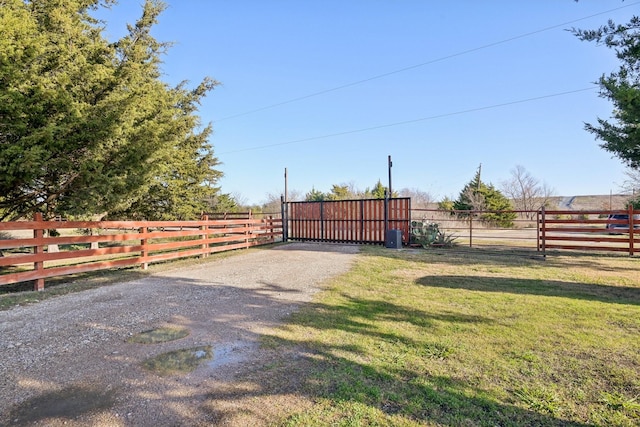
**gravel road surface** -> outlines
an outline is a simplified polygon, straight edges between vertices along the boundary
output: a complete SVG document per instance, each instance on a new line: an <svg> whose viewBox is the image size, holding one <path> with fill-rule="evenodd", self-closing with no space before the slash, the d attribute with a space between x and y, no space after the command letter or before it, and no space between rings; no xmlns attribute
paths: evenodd
<svg viewBox="0 0 640 427"><path fill-rule="evenodd" d="M221 414L204 410L202 403L218 393L216 389L230 383L260 356L259 336L277 327L291 313L310 300L324 281L349 269L358 251L358 246L292 243L245 253L155 275L138 280L54 298L36 304L18 307L0 313L0 425L71 426L116 426L239 425ZM211 346L212 354L190 373L164 376L142 368L144 361L161 354L201 346ZM153 344L141 344L128 341L130 337L145 331L168 326L188 329L190 335L179 340Z"/></svg>

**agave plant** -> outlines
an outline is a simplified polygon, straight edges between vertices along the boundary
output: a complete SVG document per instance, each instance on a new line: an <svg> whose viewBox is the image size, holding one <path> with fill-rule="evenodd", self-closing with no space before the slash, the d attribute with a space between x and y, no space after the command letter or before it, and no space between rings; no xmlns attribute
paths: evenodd
<svg viewBox="0 0 640 427"><path fill-rule="evenodd" d="M438 231L436 238L429 246L446 247L451 247L455 245L455 241L458 237L450 233L448 234L444 232Z"/></svg>
<svg viewBox="0 0 640 427"><path fill-rule="evenodd" d="M423 221L413 221L411 231L411 242L418 244L425 248L433 246L442 247L452 247L457 237L452 234L448 234L439 230L439 224L423 219Z"/></svg>

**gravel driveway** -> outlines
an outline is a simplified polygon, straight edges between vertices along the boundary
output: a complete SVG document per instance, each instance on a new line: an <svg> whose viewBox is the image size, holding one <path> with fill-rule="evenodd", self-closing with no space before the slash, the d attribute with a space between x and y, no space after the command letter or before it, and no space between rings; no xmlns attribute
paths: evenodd
<svg viewBox="0 0 640 427"><path fill-rule="evenodd" d="M157 274L143 279L54 298L37 304L19 307L0 313L0 425L97 426L211 425L220 422L220 415L202 411L202 403L223 384L231 382L260 356L259 336L276 327L302 304L309 301L325 279L348 271L358 251L358 246L292 243L271 248L254 250L190 267ZM163 353L197 346L211 346L213 356L191 373L162 376L142 368L141 362ZM138 333L163 326L183 327L189 330L189 336L178 340L154 344L128 343L128 338Z"/></svg>

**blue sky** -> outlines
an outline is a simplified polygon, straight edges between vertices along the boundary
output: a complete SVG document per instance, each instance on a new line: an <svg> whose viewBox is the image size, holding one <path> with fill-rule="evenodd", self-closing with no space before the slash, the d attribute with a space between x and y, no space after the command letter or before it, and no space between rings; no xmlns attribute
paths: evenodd
<svg viewBox="0 0 640 427"><path fill-rule="evenodd" d="M482 163L482 179L499 187L517 164L564 196L602 194L619 191L624 178L625 165L600 148L597 140L584 130L584 122L595 122L597 117L609 118L612 106L598 95L595 80L619 66L612 50L579 40L566 30L572 27L593 29L610 19L622 23L640 12L640 2L613 0L489 0L485 1L385 0L170 0L153 33L157 39L175 43L163 60L164 79L172 85L186 79L194 85L208 75L221 83L204 101L199 112L203 122L214 124L211 140L225 176L220 182L223 192L236 195L253 204L284 192L284 168L288 170L289 188L304 194L313 188L327 192L333 184L352 184L361 190L387 180L387 157L392 156L393 189L418 188L438 199L456 196ZM109 22L105 36L115 39L140 15L142 1L121 0L119 5L98 15Z"/></svg>

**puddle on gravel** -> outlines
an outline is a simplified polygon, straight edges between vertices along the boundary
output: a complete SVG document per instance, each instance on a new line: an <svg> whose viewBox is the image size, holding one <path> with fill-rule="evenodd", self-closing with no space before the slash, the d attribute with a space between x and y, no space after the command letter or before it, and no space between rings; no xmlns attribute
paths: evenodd
<svg viewBox="0 0 640 427"><path fill-rule="evenodd" d="M141 364L144 368L157 374L163 376L188 373L196 369L204 360L209 360L212 356L212 346L200 346L191 348L177 350L161 354L155 357L148 359Z"/></svg>
<svg viewBox="0 0 640 427"><path fill-rule="evenodd" d="M248 359L251 352L258 348L258 344L250 341L241 341L213 346L202 346L177 350L161 354L152 358L148 359L141 364L144 368L161 376L165 376L190 373L203 363L206 363L207 368L213 369L230 364L243 362Z"/></svg>
<svg viewBox="0 0 640 427"><path fill-rule="evenodd" d="M239 341L237 342L215 346L212 359L206 364L210 368L215 368L229 364L243 362L249 357L248 353L257 348L258 344L248 341Z"/></svg>
<svg viewBox="0 0 640 427"><path fill-rule="evenodd" d="M167 342L177 340L185 337L189 335L189 330L185 328L171 327L162 327L139 333L128 338L126 342L132 343L151 344Z"/></svg>

